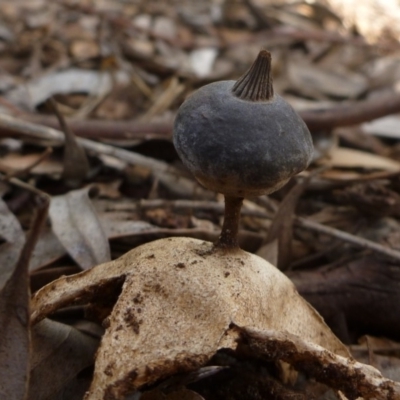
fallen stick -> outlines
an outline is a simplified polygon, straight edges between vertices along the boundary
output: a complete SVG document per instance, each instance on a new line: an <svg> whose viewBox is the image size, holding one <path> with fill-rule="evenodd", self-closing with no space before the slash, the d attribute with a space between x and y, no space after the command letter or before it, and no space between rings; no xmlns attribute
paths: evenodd
<svg viewBox="0 0 400 400"><path fill-rule="evenodd" d="M316 131L324 129L330 129L358 124L396 113L400 111L400 93L392 92L386 94L374 97L369 99L358 101L345 102L328 109L299 111L300 115L307 125L310 131ZM171 117L171 120L161 123L146 123L133 120L123 121L79 120L67 120L68 124L77 136L95 139L126 140L131 140L136 139L145 140L159 138L169 139L172 137L173 121ZM57 129L57 124L56 119L48 116L30 114L21 114L21 117L28 121L52 127ZM0 134L4 131L5 127L1 127Z"/></svg>
<svg viewBox="0 0 400 400"><path fill-rule="evenodd" d="M114 157L130 164L140 165L151 170L153 174L160 182L165 183L169 186L173 185L179 192L182 197L190 197L197 196L200 198L213 198L214 194L202 188L194 181L182 176L180 171L165 162L130 151L106 144L83 138L77 138L77 142L87 151L95 153L97 155L105 155ZM10 134L50 141L59 144L63 144L65 139L64 134L59 130L21 120L22 119L0 114L0 132L4 131Z"/></svg>

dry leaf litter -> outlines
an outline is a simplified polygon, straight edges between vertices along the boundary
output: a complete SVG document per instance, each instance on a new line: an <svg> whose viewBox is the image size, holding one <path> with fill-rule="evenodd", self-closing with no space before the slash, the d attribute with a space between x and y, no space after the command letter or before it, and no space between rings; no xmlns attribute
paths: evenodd
<svg viewBox="0 0 400 400"><path fill-rule="evenodd" d="M398 128L400 64L397 25L399 10L397 2L317 2L211 1L52 2L38 1L0 3L0 165L1 297L2 342L0 354L2 368L1 393L9 399L80 399L85 398L202 399L280 399L399 398L399 262L399 135ZM219 235L224 204L219 196L199 186L181 164L171 143L173 118L179 106L192 91L214 80L237 79L250 65L262 47L272 52L274 87L300 113L312 133L315 150L312 166L275 194L244 200L238 239L243 250L224 259L208 251ZM32 216L46 192L51 197L48 221L42 228ZM30 307L37 325L28 325L28 272L31 292L37 292ZM329 325L301 298L285 275L292 280L300 294L315 307ZM347 358L349 351L360 363Z"/></svg>

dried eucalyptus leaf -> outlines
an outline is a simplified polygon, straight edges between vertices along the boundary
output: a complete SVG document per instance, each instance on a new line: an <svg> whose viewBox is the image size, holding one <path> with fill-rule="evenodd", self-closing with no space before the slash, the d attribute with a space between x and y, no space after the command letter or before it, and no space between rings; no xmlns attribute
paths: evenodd
<svg viewBox="0 0 400 400"><path fill-rule="evenodd" d="M30 341L31 337L29 315L30 294L28 268L31 255L40 233L41 228L46 220L49 202L47 196L36 197L37 207L30 231L24 244L14 270L0 291L0 366L1 371L0 378L0 399L18 400L26 398L29 380Z"/></svg>
<svg viewBox="0 0 400 400"><path fill-rule="evenodd" d="M30 341L29 316L29 300L30 294L29 289L28 266L28 260L22 263L20 258L9 280L5 283L0 292L0 367L1 371L0 380L0 398L12 400L17 400L25 398L28 385Z"/></svg>
<svg viewBox="0 0 400 400"><path fill-rule="evenodd" d="M73 259L84 269L90 268L100 263L106 262L110 260L110 252L108 240L103 230L100 222L92 205L88 195L88 188L71 191L64 195L60 196L56 196L51 199L49 213L54 233Z"/></svg>
<svg viewBox="0 0 400 400"><path fill-rule="evenodd" d="M107 322L108 327L102 340L97 356L93 382L85 399L119 399L144 385L173 374L197 369L206 363L216 351L222 348L236 348L238 334L230 328L232 323L253 328L290 332L308 342L317 344L337 354L348 356L347 348L334 336L317 312L299 296L290 280L272 265L255 255L239 250L232 252L213 251L213 243L187 238L169 238L152 242L134 249L119 259L76 275L60 279L46 286L36 294L32 302L32 321L42 320L48 313L77 300L88 301L109 281L114 282L118 277L125 280L121 294Z"/></svg>
<svg viewBox="0 0 400 400"><path fill-rule="evenodd" d="M74 380L77 374L85 368L93 364L94 356L98 346L99 341L92 337L81 332L70 326L46 319L35 326L32 331L32 348L30 382L30 389L28 400L46 400L55 398L55 394L65 390L70 381Z"/></svg>
<svg viewBox="0 0 400 400"><path fill-rule="evenodd" d="M307 63L295 59L288 63L288 77L292 88L296 89L304 95L319 98L323 95L327 95L339 98L356 98L367 90L367 81L365 77L360 74L347 70L343 70L336 68L333 70L329 70Z"/></svg>
<svg viewBox="0 0 400 400"><path fill-rule="evenodd" d="M360 168L381 170L390 171L400 171L400 163L390 158L377 155L363 151L342 147L337 147L330 150L327 158L319 161L323 165L328 165L332 167L347 168Z"/></svg>
<svg viewBox="0 0 400 400"><path fill-rule="evenodd" d="M299 199L309 184L311 177L309 177L297 183L287 194L281 203L273 219L269 229L266 241L268 246L266 250L264 245L260 250L265 253L268 250L272 251L274 247L273 242L277 240L278 242L278 261L275 265L281 270L287 269L291 261L292 253L293 229L293 218L295 214L295 209ZM260 256L260 251L258 253Z"/></svg>
<svg viewBox="0 0 400 400"><path fill-rule="evenodd" d="M37 244L34 250L30 261L29 270L34 271L62 257L67 253L64 247L60 242L50 227L45 227L42 231Z"/></svg>
<svg viewBox="0 0 400 400"><path fill-rule="evenodd" d="M44 102L52 96L58 94L83 93L87 93L93 96L102 96L108 93L112 88L114 79L121 83L126 82L130 79L125 72L121 71L114 75L104 71L92 71L75 68L71 68L66 70L48 73L23 85L17 87L8 93L8 97L11 101L29 108L33 110L38 105Z"/></svg>

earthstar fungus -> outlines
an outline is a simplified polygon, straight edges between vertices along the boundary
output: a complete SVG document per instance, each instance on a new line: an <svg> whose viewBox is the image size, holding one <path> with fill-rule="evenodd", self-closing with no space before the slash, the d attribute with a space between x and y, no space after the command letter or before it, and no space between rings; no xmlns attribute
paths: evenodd
<svg viewBox="0 0 400 400"><path fill-rule="evenodd" d="M204 186L222 193L226 196L226 215L220 239L214 244L196 239L179 237L162 239L135 248L118 259L71 276L61 278L43 287L33 296L31 304L31 323L36 323L57 310L72 304L93 304L103 308L103 324L106 329L96 356L93 380L84 400L119 400L160 380L178 373L193 371L207 364L220 349L237 350L245 333L255 349L259 348L273 361L284 360L301 369L303 364L325 377L334 364L343 372L343 380L334 382L336 389L348 388L356 397L365 393L365 379L354 383L346 378L354 372L354 364L347 349L328 328L321 317L297 292L292 282L275 267L263 259L238 248L236 239L240 209L244 197L270 193L280 188L290 177L307 167L312 153L311 137L303 122L285 101L273 93L270 72L270 54L263 50L249 71L236 82L228 81L208 85L194 93L180 108L175 125L174 141L184 162ZM362 371L372 389L385 384L391 390L395 386L370 367ZM322 356L324 362L318 371L313 367ZM235 251L215 251L218 247Z"/></svg>
<svg viewBox="0 0 400 400"><path fill-rule="evenodd" d="M263 49L249 70L237 81L225 81L215 82L202 87L187 98L178 111L174 126L173 141L179 155L183 162L201 184L210 189L224 194L226 207L224 223L220 237L215 246L225 248L236 248L239 217L243 198L272 193L287 183L290 178L303 170L309 165L313 152L312 138L304 122L288 103L273 91L271 72L271 54Z"/></svg>
<svg viewBox="0 0 400 400"><path fill-rule="evenodd" d="M61 278L44 287L33 297L31 307L33 324L41 320L58 309L74 304L96 303L96 296L101 296L102 302L106 293L112 293L112 286L121 291L110 315L102 322L106 329L97 352L93 380L85 400L122 400L129 394L159 380L176 374L195 370L205 365L219 349L236 349L240 334L232 325L265 331L287 332L339 355L348 356L348 350L332 333L319 315L297 292L291 281L276 268L258 256L239 250L223 254L212 250L212 243L190 238L177 237L158 240L135 248L118 259L72 276Z"/></svg>

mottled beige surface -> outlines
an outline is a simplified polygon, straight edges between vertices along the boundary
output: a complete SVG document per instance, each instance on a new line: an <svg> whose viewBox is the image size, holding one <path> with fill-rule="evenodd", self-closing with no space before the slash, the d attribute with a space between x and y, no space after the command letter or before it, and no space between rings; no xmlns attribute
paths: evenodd
<svg viewBox="0 0 400 400"><path fill-rule="evenodd" d="M62 278L39 291L32 302L33 318L40 319L55 309L67 304L78 296L87 297L95 286L122 275L126 277L122 292L109 318L109 326L103 338L97 356L93 383L86 399L120 399L125 394L144 384L180 371L190 370L204 364L219 349L225 347L236 348L237 333L229 329L231 323L241 326L295 334L307 342L318 344L340 355L348 356L347 349L331 332L317 312L299 296L290 280L272 265L257 256L239 250L230 253L212 252L212 243L188 238L168 238L149 243L131 251L119 259L72 277Z"/></svg>

